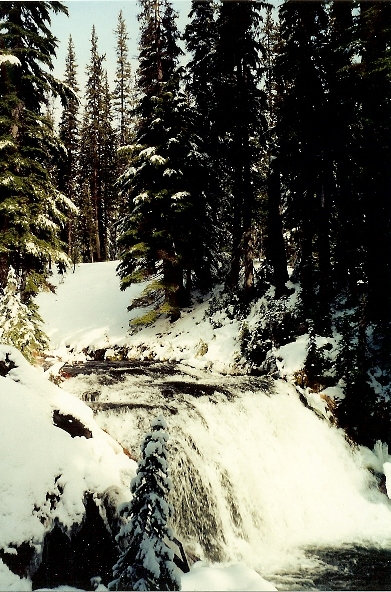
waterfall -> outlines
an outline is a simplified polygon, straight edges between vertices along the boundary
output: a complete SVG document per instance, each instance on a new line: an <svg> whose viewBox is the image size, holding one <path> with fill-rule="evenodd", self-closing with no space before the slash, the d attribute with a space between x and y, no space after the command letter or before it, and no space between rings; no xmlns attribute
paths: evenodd
<svg viewBox="0 0 391 592"><path fill-rule="evenodd" d="M176 376L143 377L126 375L119 381L97 376L79 376L64 383L64 387L88 399L88 393L99 394L94 403L97 422L122 444L137 456L144 432L148 430L152 418L161 413L166 416L170 437L170 465L173 484L172 500L175 510L175 529L190 556L217 561L242 561L263 573L287 566L300 556L302 548L314 546L339 546L346 542L374 546L391 541L391 502L379 490L377 480L364 466L363 455L346 441L343 432L320 418L302 404L293 388L281 381L276 382L271 390L266 390L239 378L203 378L203 382L184 374Z"/></svg>

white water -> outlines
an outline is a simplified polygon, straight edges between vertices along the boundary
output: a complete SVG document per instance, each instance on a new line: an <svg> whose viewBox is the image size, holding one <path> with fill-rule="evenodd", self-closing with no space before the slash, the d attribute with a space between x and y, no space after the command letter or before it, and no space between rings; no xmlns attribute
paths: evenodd
<svg viewBox="0 0 391 592"><path fill-rule="evenodd" d="M160 388L166 379L162 377L160 386L151 380L127 377L122 383L101 385L102 380L93 376L73 378L62 386L79 394L89 390L99 391L99 401L128 401L153 407L98 412L97 421L120 442L137 455L140 441L152 418L162 411L168 422L170 437L171 472L173 481L173 502L176 512L176 531L190 553L216 561L242 561L265 574L294 566L303 561L302 547L321 545L336 547L347 541L372 546L390 543L391 535L391 504L387 497L379 492L375 478L364 468L361 455L347 444L341 431L331 426L302 405L293 389L282 382L276 383L274 393L268 395L261 391L245 392L230 378L229 389L237 396L231 401L221 394L196 398L185 394L160 395ZM175 380L184 381L190 377L176 376Z"/></svg>

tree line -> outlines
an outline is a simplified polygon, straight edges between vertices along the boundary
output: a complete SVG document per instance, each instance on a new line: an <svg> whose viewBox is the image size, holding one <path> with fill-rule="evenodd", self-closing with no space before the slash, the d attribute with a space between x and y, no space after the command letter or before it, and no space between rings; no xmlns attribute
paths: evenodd
<svg viewBox="0 0 391 592"><path fill-rule="evenodd" d="M50 12L67 12L62 2L0 2L1 70L0 122L0 281L4 286L9 267L15 269L23 302L28 305L46 280L49 262L67 263L64 250L73 261L98 261L120 258L119 273L123 290L134 282L145 282L144 294L134 305L150 305L140 322L151 322L162 313L175 320L196 289L206 293L219 283L245 306L273 286L275 300L289 296L288 279L301 285L293 334L310 330L329 336L337 323L346 346L339 363L348 389L359 390L364 401L374 400L367 387L370 368L378 368L386 389L390 370L386 358L391 308L390 115L390 3L380 1L284 0L277 13L266 1L193 0L184 33L178 31L175 12L169 0L140 0L139 65L133 81L127 51L128 34L122 13L117 24L117 67L114 90L110 89L96 33L93 28L83 108L78 103L77 67L73 44L69 41L65 80L62 84L51 75L56 42L50 31ZM61 95L63 109L58 136L46 108L51 94Z"/></svg>

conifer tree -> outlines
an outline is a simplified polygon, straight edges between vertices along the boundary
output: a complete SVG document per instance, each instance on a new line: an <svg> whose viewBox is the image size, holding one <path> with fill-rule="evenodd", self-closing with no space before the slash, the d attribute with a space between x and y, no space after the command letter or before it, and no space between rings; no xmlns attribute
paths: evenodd
<svg viewBox="0 0 391 592"><path fill-rule="evenodd" d="M206 275L202 284L207 289L224 267L221 255L227 245L224 219L225 197L220 185L218 172L219 168L218 140L215 120L216 110L215 99L218 74L215 61L217 37L216 8L212 0L193 0L189 17L190 21L186 27L184 37L187 49L191 53L191 58L187 65L185 74L186 90L190 98L192 116L189 125L193 133L192 142L197 148L197 153L205 155L203 166L199 166L193 172L193 178L200 195L198 211L201 215L198 220L197 229L198 238L196 250L204 249L204 261L209 263L205 266Z"/></svg>
<svg viewBox="0 0 391 592"><path fill-rule="evenodd" d="M110 241L111 227L115 217L115 206L113 202L114 190L113 186L117 176L116 140L112 122L112 98L107 81L107 74L102 66L106 56L98 54L98 39L93 26L91 37L91 56L87 69L86 102L81 129L82 149L80 158L81 162L82 201L80 207L83 218L82 223L85 234L83 250L85 260L96 261L108 260L112 252Z"/></svg>
<svg viewBox="0 0 391 592"><path fill-rule="evenodd" d="M185 293L193 276L201 269L205 278L208 262L203 256L199 257L195 249L196 231L199 226L194 224L204 207L202 193L191 184L197 167L203 166L204 155L198 152L188 122L191 115L186 99L179 90L179 76L176 63L181 52L177 44L178 33L175 23L176 14L167 0L142 0L141 24L140 63L137 81L141 96L137 111L139 116L131 164L122 177L122 192L129 197L129 213L124 222L119 242L122 250L119 272L122 279L121 286L123 290L135 281L151 280L137 305L150 304L154 306L153 310L142 317L138 322L152 322L160 313L167 313L173 320L179 316Z"/></svg>
<svg viewBox="0 0 391 592"><path fill-rule="evenodd" d="M35 355L41 352L48 345L48 341L41 328L42 319L40 317L34 304L30 302L28 305L22 303L17 277L14 270L11 265L8 272L7 281L3 294L0 298L0 342L8 345L12 345L21 351L29 361L33 361Z"/></svg>
<svg viewBox="0 0 391 592"><path fill-rule="evenodd" d="M82 167L81 173L85 181L85 187L86 191L83 196L83 200L88 202L88 208L83 208L90 217L86 225L91 234L89 238L90 253L91 261L100 261L104 259L103 254L104 243L103 234L103 199L99 177L100 161L99 155L100 147L100 130L103 88L103 61L105 57L98 54L98 38L93 25L91 36L90 60L86 70L88 76L85 95L86 101L81 133L82 145L81 163Z"/></svg>
<svg viewBox="0 0 391 592"><path fill-rule="evenodd" d="M214 101L217 71L215 65L217 36L216 11L215 6L212 0L192 0L191 10L189 16L190 21L186 27L184 37L187 49L191 54L191 58L187 66L186 81L187 89L195 103L198 115L198 124L200 128L200 133L212 133L213 127Z"/></svg>
<svg viewBox="0 0 391 592"><path fill-rule="evenodd" d="M42 113L48 101L48 93L65 95L65 89L50 73L57 43L50 31L51 13L67 12L62 2L0 2L0 41L2 56L1 63L0 114L0 282L4 284L9 266L13 266L20 280L20 287L24 303L36 294L46 277L48 261L66 260L58 234L66 219L65 213L71 208L71 202L57 190L51 171L52 160L60 155L60 146L50 122Z"/></svg>
<svg viewBox="0 0 391 592"><path fill-rule="evenodd" d="M257 165L261 154L265 147L265 95L260 86L262 64L261 57L263 49L261 45L259 33L263 3L231 1L221 2L218 23L218 41L216 51L216 62L220 75L220 83L217 88L216 99L216 121L221 144L221 154L224 164L226 185L223 189L230 195L232 244L231 249L231 266L228 283L233 288L238 288L241 268L244 272L243 289L248 297L254 288L253 247L254 220L256 209L257 189L259 185Z"/></svg>
<svg viewBox="0 0 391 592"><path fill-rule="evenodd" d="M120 204L117 191L115 184L118 178L119 170L119 162L117 150L118 143L118 139L115 128L113 124L113 115L112 94L109 87L107 72L104 71L101 119L101 138L100 163L99 174L102 186L103 212L104 259L115 259L117 255L117 227L120 210Z"/></svg>
<svg viewBox="0 0 391 592"><path fill-rule="evenodd" d="M266 206L265 237L264 241L266 260L272 271L271 281L275 288L275 297L278 298L286 292L286 282L288 281L287 260L283 230L282 216L280 211L282 203L280 172L280 157L276 132L277 118L277 100L278 92L275 74L275 67L277 48L279 41L279 34L278 27L273 17L273 8L270 4L266 9L262 31L263 45L265 49L265 86L267 105L266 115L267 123L267 151L266 160L267 192Z"/></svg>
<svg viewBox="0 0 391 592"><path fill-rule="evenodd" d="M137 474L131 484L132 500L123 507L122 514L128 520L121 528L117 540L122 552L118 561L114 568L114 580L108 587L112 590L180 590L180 578L173 560L174 555L166 541L173 541L173 532L167 523L172 513L172 508L166 500L171 487L168 471L166 446L168 438L165 420L160 417L152 423L151 432L146 435L141 447L142 455L138 465Z"/></svg>
<svg viewBox="0 0 391 592"><path fill-rule="evenodd" d="M59 178L60 188L69 199L77 206L79 201L80 172L79 168L80 146L80 136L78 116L79 110L79 89L77 81L77 68L75 52L72 38L70 35L68 43L64 83L71 92L63 109L59 127L60 138L63 143L65 150L65 157L59 167ZM67 226L67 233L66 240L68 247L68 256L75 262L80 254L80 233L77 214L75 213L70 216Z"/></svg>
<svg viewBox="0 0 391 592"><path fill-rule="evenodd" d="M326 52L326 81L328 92L327 110L325 116L327 121L329 158L335 173L331 190L333 206L331 214L334 222L330 229L331 257L333 261L332 278L332 285L335 294L345 294L349 305L357 306L358 302L358 285L363 279L363 266L358 255L361 249L363 233L363 217L362 206L358 201L357 173L359 167L357 150L360 126L359 101L359 74L357 66L353 62L353 56L356 49L353 3L333 1L331 5Z"/></svg>
<svg viewBox="0 0 391 592"><path fill-rule="evenodd" d="M118 123L118 145L121 147L129 144L131 135L132 125L132 113L134 106L134 93L132 81L132 72L129 57L128 46L129 36L127 30L125 21L121 10L118 16L117 26L115 31L117 42L116 48L117 64L114 93L113 91L113 110L116 115Z"/></svg>
<svg viewBox="0 0 391 592"><path fill-rule="evenodd" d="M364 232L365 248L365 271L368 288L368 320L382 323L391 321L391 262L389 256L391 249L391 208L389 196L391 184L390 158L391 112L390 66L391 29L390 24L391 6L388 2L374 1L376 2L362 1L359 4L358 30L361 59L361 77L360 98L362 134L360 145L360 184L365 222Z"/></svg>
<svg viewBox="0 0 391 592"><path fill-rule="evenodd" d="M324 71L324 48L328 22L324 2L303 3L296 0L286 0L280 8L280 49L276 62L276 75L279 88L277 135L280 153L280 167L285 194L288 198L286 202L286 216L289 220L289 227L294 233L294 243L299 254L296 272L300 278L303 310L308 318L313 318L327 325L329 308L324 300L330 287L330 257L329 234L330 215L329 174L329 163L324 154L327 136L325 128L326 101Z"/></svg>

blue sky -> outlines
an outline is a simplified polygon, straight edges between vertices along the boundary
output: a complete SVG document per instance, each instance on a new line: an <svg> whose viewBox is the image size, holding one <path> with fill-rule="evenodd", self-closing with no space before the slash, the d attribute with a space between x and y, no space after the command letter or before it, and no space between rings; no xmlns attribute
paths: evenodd
<svg viewBox="0 0 391 592"><path fill-rule="evenodd" d="M90 57L90 42L92 26L95 25L98 41L98 52L107 54L105 66L108 70L109 80L113 80L116 66L115 47L116 41L114 31L117 25L118 14L121 9L127 25L130 38L129 45L129 54L132 59L133 69L137 67L136 60L138 51L137 47L139 35L137 16L140 8L137 0L69 0L65 3L68 8L69 17L62 15L53 15L51 29L53 33L59 40L54 74L59 78L63 78L65 67L65 60L69 35L71 34L74 42L80 82L82 92L84 93L85 67ZM179 12L178 27L182 31L186 23L191 4L190 0L181 0L173 2L174 8Z"/></svg>

